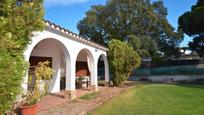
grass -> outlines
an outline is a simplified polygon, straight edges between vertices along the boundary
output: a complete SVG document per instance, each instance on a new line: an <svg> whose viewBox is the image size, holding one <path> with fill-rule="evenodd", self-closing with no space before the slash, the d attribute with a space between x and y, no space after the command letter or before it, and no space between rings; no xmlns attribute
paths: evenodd
<svg viewBox="0 0 204 115"><path fill-rule="evenodd" d="M140 84L131 89L115 98L111 101L97 108L92 112L88 114L90 115L203 115L204 113L204 86L198 85L179 85L157 84Z"/></svg>
<svg viewBox="0 0 204 115"><path fill-rule="evenodd" d="M100 94L100 92L94 92L92 93L91 93L81 96L80 99L87 100L93 99L99 96Z"/></svg>

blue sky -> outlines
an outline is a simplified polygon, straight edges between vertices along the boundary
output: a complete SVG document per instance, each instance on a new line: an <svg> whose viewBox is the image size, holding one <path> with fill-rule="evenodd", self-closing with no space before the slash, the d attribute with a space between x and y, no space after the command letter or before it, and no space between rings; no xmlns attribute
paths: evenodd
<svg viewBox="0 0 204 115"><path fill-rule="evenodd" d="M78 33L77 26L78 21L82 19L85 15L85 12L89 10L90 9L92 5L105 4L107 0L45 0L45 19L55 23L76 33ZM172 24L176 29L178 25L177 23L178 17L184 13L186 11L190 10L191 6L195 4L197 0L163 0L164 2L165 8L166 6L168 10L168 14L167 18L170 24ZM181 46L187 46L188 43L192 38L186 36L181 44Z"/></svg>

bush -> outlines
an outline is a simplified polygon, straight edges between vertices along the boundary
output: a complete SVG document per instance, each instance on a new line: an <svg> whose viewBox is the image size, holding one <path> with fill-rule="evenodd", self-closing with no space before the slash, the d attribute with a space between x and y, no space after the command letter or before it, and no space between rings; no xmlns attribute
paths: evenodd
<svg viewBox="0 0 204 115"><path fill-rule="evenodd" d="M2 115L6 112L11 109L12 104L20 94L21 90L22 81L26 71L27 71L27 65L24 59L23 54L24 50L30 42L30 37L32 36L32 32L35 31L41 30L44 28L43 15L43 0L0 0L0 114Z"/></svg>
<svg viewBox="0 0 204 115"><path fill-rule="evenodd" d="M140 62L141 60L137 53L129 46L125 43L118 40L113 40L115 39L111 40L108 46L109 48L108 59L109 57L110 68L112 76L112 78L114 85L118 86L119 85L128 78L134 68L136 68L140 66Z"/></svg>
<svg viewBox="0 0 204 115"><path fill-rule="evenodd" d="M27 66L28 65L24 62L24 58L21 56L16 56L12 55L8 52L5 51L7 50L0 49L0 114L2 114L2 115L8 110L12 107L13 101L15 101L17 97L18 93L19 95L21 91L21 84L23 80L23 76L25 76L25 73L27 69L26 70Z"/></svg>
<svg viewBox="0 0 204 115"><path fill-rule="evenodd" d="M30 87L31 87L28 92L24 95L22 96L24 100L23 101L23 105L28 106L28 105L32 105L38 103L43 96L48 94L48 89L49 87L47 82L43 82L42 80L50 80L52 76L54 71L49 67L49 63L51 62L48 61L44 61L46 62L39 62L37 67L36 68L34 77L33 75L29 76L28 85ZM34 84L32 84L32 81L34 81ZM41 87L44 86L44 88Z"/></svg>

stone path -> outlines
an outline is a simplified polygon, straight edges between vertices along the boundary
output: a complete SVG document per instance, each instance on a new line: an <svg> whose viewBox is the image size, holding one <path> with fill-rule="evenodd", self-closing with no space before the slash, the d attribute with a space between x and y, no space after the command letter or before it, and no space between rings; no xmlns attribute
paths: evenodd
<svg viewBox="0 0 204 115"><path fill-rule="evenodd" d="M69 101L64 103L50 108L42 111L38 112L38 115L83 115L87 113L87 112L92 110L99 105L108 100L113 98L115 96L126 90L131 86L132 86L132 82L128 82L127 84L120 87L115 88L111 87L99 87L100 94L97 98L89 100L85 100L77 99L73 101Z"/></svg>

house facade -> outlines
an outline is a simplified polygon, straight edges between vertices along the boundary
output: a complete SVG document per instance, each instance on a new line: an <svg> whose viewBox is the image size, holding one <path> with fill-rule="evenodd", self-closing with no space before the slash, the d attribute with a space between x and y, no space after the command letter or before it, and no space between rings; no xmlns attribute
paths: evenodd
<svg viewBox="0 0 204 115"><path fill-rule="evenodd" d="M90 77L90 86L97 91L98 89L98 82L97 84L98 76L98 63L99 59L103 59L104 65L104 80L109 81L109 68L108 64L107 53L108 49L107 48L86 39L55 24L45 20L46 29L41 32L34 32L32 38L31 37L32 42L28 46L24 53L26 61L30 62L30 66L35 66L39 61L43 61L47 60L50 61L50 65L54 71L54 75L52 77L50 84L50 88L49 90L51 93L60 92L63 84L65 92L70 96L70 98L74 99L76 94L76 77L81 77L86 76ZM28 84L28 77L29 71L25 78L23 85L22 85L25 90L27 90Z"/></svg>

